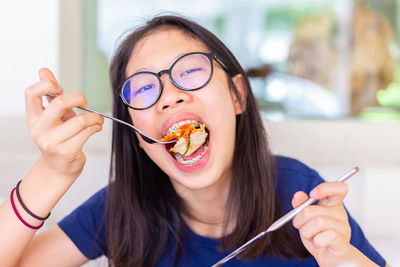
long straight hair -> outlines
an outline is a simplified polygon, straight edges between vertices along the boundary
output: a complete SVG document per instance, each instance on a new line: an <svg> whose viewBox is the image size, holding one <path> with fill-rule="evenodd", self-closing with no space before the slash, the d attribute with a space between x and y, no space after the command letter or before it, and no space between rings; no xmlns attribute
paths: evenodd
<svg viewBox="0 0 400 267"><path fill-rule="evenodd" d="M132 51L140 40L158 30L169 29L178 29L184 34L201 42L222 61L228 70L227 77L231 90L239 96L231 78L239 73L243 76L246 91L245 110L242 114L236 116L236 136L232 167L232 175L226 208L226 215L224 219L226 229L229 222L235 221L234 230L222 237L222 250L236 248L266 228L281 215L281 207L275 191L276 164L270 150L260 113L250 87L249 81L243 69L227 47L213 34L193 21L177 16L157 16L127 36L121 43L115 53L110 66L110 74L113 93L113 116L132 123L128 110L119 97L119 91L126 78L125 71ZM112 264L116 266L155 266L163 253L169 238L175 238L177 246L175 264L179 261L183 238L182 229L184 223L181 216L185 211L183 201L176 193L168 177L148 156L138 145L138 139L131 129L114 123L113 128L110 180L106 198L106 225L107 253ZM241 254L240 258L244 260L253 259L266 254L286 258L305 258L310 256L301 243L297 233L291 227L286 226L259 241Z"/></svg>

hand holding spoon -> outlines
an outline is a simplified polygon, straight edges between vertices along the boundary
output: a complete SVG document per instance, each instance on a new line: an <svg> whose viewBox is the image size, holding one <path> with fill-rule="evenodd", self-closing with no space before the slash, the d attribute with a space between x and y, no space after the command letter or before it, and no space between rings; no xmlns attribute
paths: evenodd
<svg viewBox="0 0 400 267"><path fill-rule="evenodd" d="M293 209L285 215L276 221L266 230L260 233L225 257L211 267L216 267L221 265L225 263L235 257L242 252L252 244L259 239L269 233L274 231L278 229L291 220L304 208L316 202L316 199L310 198L297 207ZM337 182L344 182L347 180L359 171L359 167L356 167L351 170L342 176Z"/></svg>

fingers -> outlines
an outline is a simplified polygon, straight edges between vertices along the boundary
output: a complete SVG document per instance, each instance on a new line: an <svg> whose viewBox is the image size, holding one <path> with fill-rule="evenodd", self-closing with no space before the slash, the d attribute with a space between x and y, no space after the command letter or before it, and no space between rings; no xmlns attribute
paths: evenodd
<svg viewBox="0 0 400 267"><path fill-rule="evenodd" d="M303 203L308 199L308 195L302 191L297 191L299 192L296 192L292 199L292 204L293 208L295 208Z"/></svg>
<svg viewBox="0 0 400 267"><path fill-rule="evenodd" d="M41 81L47 80L51 82L55 85L61 88L59 85L57 80L52 72L47 68L43 68L39 70L39 77Z"/></svg>
<svg viewBox="0 0 400 267"><path fill-rule="evenodd" d="M53 100L47 107L43 112L38 127L45 129L49 128L53 125L57 125L57 124L61 123L61 118L69 112L71 112L71 109L75 107L86 107L87 105L86 99L84 97L81 93L71 93L64 95L60 95L53 99Z"/></svg>
<svg viewBox="0 0 400 267"><path fill-rule="evenodd" d="M40 81L48 81L52 83L55 86L62 91L63 91L62 87L59 84L52 71L47 68L43 68L39 70L39 75ZM52 97L47 97L48 102L51 102L54 98Z"/></svg>
<svg viewBox="0 0 400 267"><path fill-rule="evenodd" d="M48 93L57 94L61 94L63 90L50 70L46 68L39 69L39 74L40 82L36 83L25 90L25 101L27 117L28 124L31 124L33 120L42 114L43 108L42 97Z"/></svg>
<svg viewBox="0 0 400 267"><path fill-rule="evenodd" d="M86 114L81 114L62 124L46 132L37 139L37 143L44 156L55 160L60 158L63 162L70 163L75 161L83 163L81 157L84 156L82 152L82 148L90 136L102 130L103 119L98 114L90 113L84 113Z"/></svg>
<svg viewBox="0 0 400 267"><path fill-rule="evenodd" d="M56 127L52 131L52 136L57 137L57 140L54 141L58 143L64 142L78 134L86 128L97 125L102 125L104 121L103 117L101 115L94 113L85 113L76 116L72 118L64 123Z"/></svg>
<svg viewBox="0 0 400 267"><path fill-rule="evenodd" d="M316 187L310 192L310 196L317 200L321 200L319 202L320 205L329 206L341 205L348 192L348 187L346 183L340 182L326 182L320 184Z"/></svg>
<svg viewBox="0 0 400 267"><path fill-rule="evenodd" d="M309 195L320 201L318 205L311 205L306 207L295 216L292 222L294 227L298 229L303 243L312 254L315 253L316 249L329 247L339 251L345 243L349 243L351 235L351 230L348 222L348 218L342 202L347 192L347 185L343 183L324 183L317 186ZM293 207L296 207L308 199L307 193L300 191L293 196L292 203Z"/></svg>
<svg viewBox="0 0 400 267"><path fill-rule="evenodd" d="M301 235L305 238L310 239L320 232L327 229L336 229L335 224L339 224L337 220L324 216L319 216L307 222L299 229Z"/></svg>
<svg viewBox="0 0 400 267"><path fill-rule="evenodd" d="M102 125L100 124L95 124L90 126L83 129L82 131L75 135L67 141L63 143L63 146L76 148L78 153L82 151L83 146L89 138L89 137L102 130Z"/></svg>
<svg viewBox="0 0 400 267"><path fill-rule="evenodd" d="M61 157L66 163L71 163L75 161L79 161L83 155L82 148L90 136L102 130L102 125L96 124L85 128L80 132L65 142L56 145L49 149L49 152L57 157Z"/></svg>
<svg viewBox="0 0 400 267"><path fill-rule="evenodd" d="M350 241L345 239L345 237L341 235L336 231L332 229L327 229L315 235L312 239L312 241L315 247L320 248L324 248L329 247L335 250L339 251L343 248L343 244L347 243Z"/></svg>
<svg viewBox="0 0 400 267"><path fill-rule="evenodd" d="M303 221L302 218L292 224L299 230L301 235L306 238L310 239L319 233L328 229L336 230L335 231L344 235L346 234L346 231L343 231L343 229L346 229L346 224L339 216L339 218L332 216L330 212L327 214L319 214L308 220Z"/></svg>
<svg viewBox="0 0 400 267"><path fill-rule="evenodd" d="M63 91L52 82L48 80L43 80L29 87L25 91L25 103L27 119L29 125L41 115L44 109L43 107L42 98L46 93L61 94Z"/></svg>
<svg viewBox="0 0 400 267"><path fill-rule="evenodd" d="M50 70L44 68L39 71L39 76L41 81L33 85L26 90L27 121L31 132L32 137L42 151L46 151L48 147L54 147L58 144L64 142L80 132L85 128L93 126L95 124L103 124L103 119L98 115L84 115L77 118L64 126L61 125L76 117L76 115L72 108L77 107L87 107L87 101L81 93L74 93L63 95L62 90L53 74ZM44 110L42 103L42 97L50 92L59 96L52 99L48 106Z"/></svg>
<svg viewBox="0 0 400 267"><path fill-rule="evenodd" d="M76 113L71 109L70 109L66 111L65 112L61 119L63 120L61 121L67 121L72 118L76 116Z"/></svg>
<svg viewBox="0 0 400 267"><path fill-rule="evenodd" d="M338 219L342 218L343 215L342 212L345 212L343 206L333 207L328 207L316 205L311 205L307 207L306 207L295 216L293 220L293 225L298 229L302 228L305 224L312 220L317 219L315 220L320 220L320 217L330 217Z"/></svg>
<svg viewBox="0 0 400 267"><path fill-rule="evenodd" d="M348 216L343 205L343 200L345 197L348 189L346 184L342 182L327 182L319 185L310 192L310 196L318 201L318 205L311 205L304 208L295 216L292 222L294 227L298 229L300 234L301 239L304 245L311 254L316 258L319 263L325 261L327 257L333 258L337 257L340 258L350 244L351 230L348 220ZM292 201L293 207L297 207L309 198L306 193L299 191L294 194Z"/></svg>
<svg viewBox="0 0 400 267"><path fill-rule="evenodd" d="M330 247L334 249L340 249L340 245L350 242L351 233L351 229L348 223L347 213L345 211L343 206L338 206L328 207L316 205L312 205L303 209L293 220L293 226L298 229L303 242L311 243L313 248Z"/></svg>

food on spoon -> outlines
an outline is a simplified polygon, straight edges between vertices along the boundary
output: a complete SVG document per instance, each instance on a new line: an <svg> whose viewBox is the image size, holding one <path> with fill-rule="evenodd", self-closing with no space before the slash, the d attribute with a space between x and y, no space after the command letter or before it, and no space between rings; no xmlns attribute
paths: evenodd
<svg viewBox="0 0 400 267"><path fill-rule="evenodd" d="M188 156L195 152L199 148L205 143L208 134L205 130L205 124L194 122L192 123L188 123L181 126L179 128L163 137L162 141L169 141L174 139L178 140L176 144L169 150L175 153L179 153L183 156Z"/></svg>

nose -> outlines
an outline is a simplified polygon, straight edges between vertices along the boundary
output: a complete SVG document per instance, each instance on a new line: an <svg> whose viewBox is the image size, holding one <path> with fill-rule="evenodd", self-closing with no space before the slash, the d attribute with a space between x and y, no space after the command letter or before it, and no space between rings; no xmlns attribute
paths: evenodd
<svg viewBox="0 0 400 267"><path fill-rule="evenodd" d="M159 78L161 78L163 88L162 93L159 100L157 104L157 108L159 111L163 111L170 108L174 108L181 104L189 102L191 98L191 96L189 92L182 90L176 87L170 80L168 75L163 75Z"/></svg>

